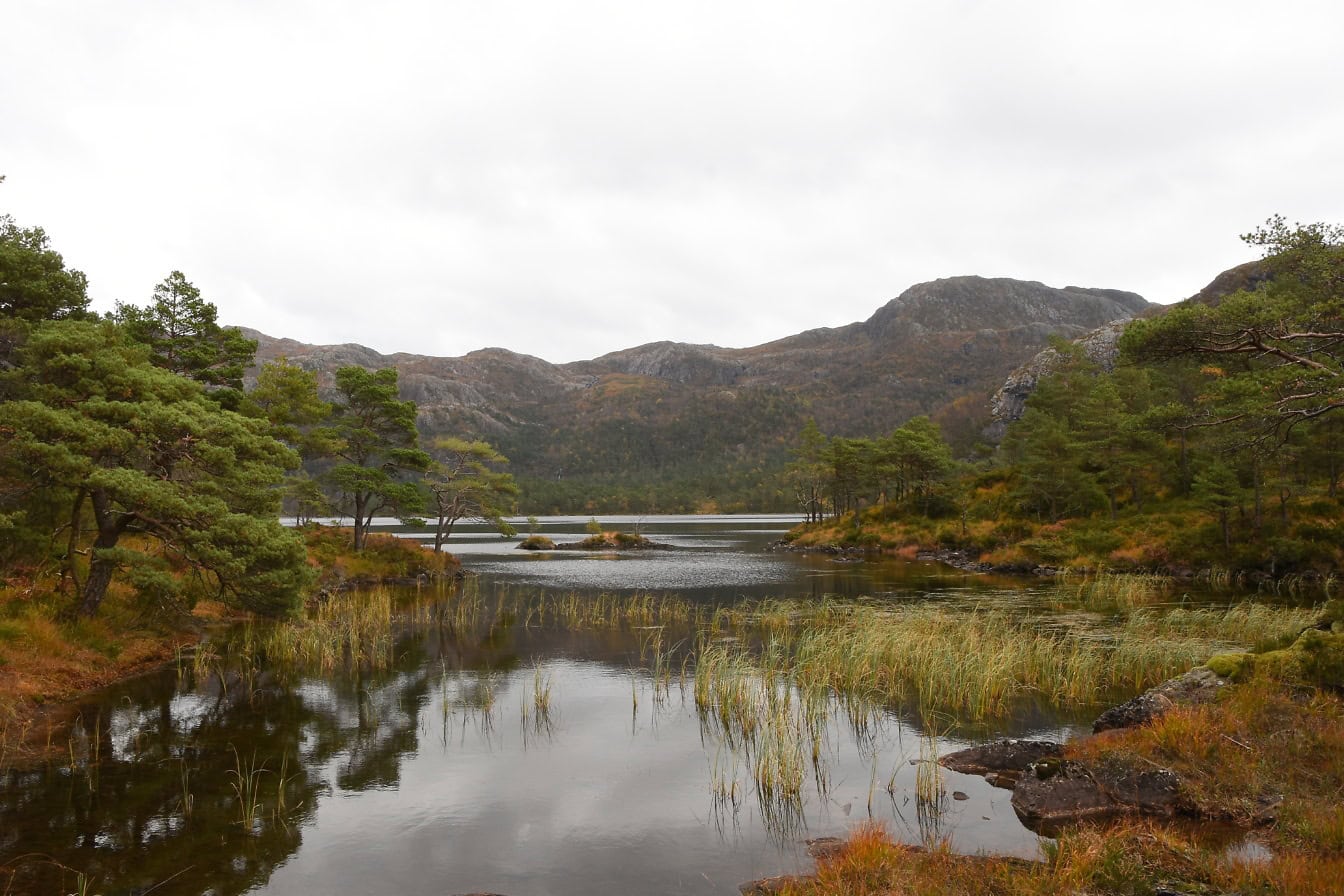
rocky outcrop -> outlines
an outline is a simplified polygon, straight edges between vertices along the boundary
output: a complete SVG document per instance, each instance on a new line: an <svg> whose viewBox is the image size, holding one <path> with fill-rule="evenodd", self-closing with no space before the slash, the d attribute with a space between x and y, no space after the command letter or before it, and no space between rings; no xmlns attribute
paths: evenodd
<svg viewBox="0 0 1344 896"><path fill-rule="evenodd" d="M992 423L984 429L984 436L992 442L1000 442L1008 425L1022 416L1026 401L1040 380L1054 371L1062 358L1054 348L1047 348L1011 372L991 399ZM1113 296L1124 310L1097 328L1073 340L1075 344L1081 346L1087 358L1107 373L1112 370L1118 357L1118 340L1129 320L1160 312L1160 307L1142 301L1134 302L1131 295L1104 290L1084 290L1083 292ZM1223 272L1186 302L1216 305L1226 296L1238 291L1258 289L1272 277L1264 261L1260 260L1240 265Z"/></svg>
<svg viewBox="0 0 1344 896"><path fill-rule="evenodd" d="M1014 370L991 399L991 413L995 421L986 430L986 436L996 442L1001 440L1007 425L1020 418L1025 409L1026 400L1034 391L1039 381L1056 370L1064 357L1052 346L1040 352L1028 362ZM1108 323L1074 340L1075 344L1081 347L1085 356L1105 372L1112 371L1119 354L1119 339L1131 318L1123 318Z"/></svg>
<svg viewBox="0 0 1344 896"><path fill-rule="evenodd" d="M1158 767L1141 767L1113 758L1091 766L1067 759L1046 759L1031 765L1015 786L1011 802L1015 811L1026 825L1036 830L1050 831L1062 824L1126 813L1169 816L1182 809L1181 779L1174 771Z"/></svg>
<svg viewBox="0 0 1344 896"><path fill-rule="evenodd" d="M1159 717L1176 705L1192 705L1211 702L1228 683L1228 679L1223 678L1207 667L1198 667L1182 675L1156 686L1128 701L1103 712L1093 724L1094 733L1121 728L1135 727L1149 722Z"/></svg>
<svg viewBox="0 0 1344 896"><path fill-rule="evenodd" d="M944 755L939 758L939 763L948 769L962 773L983 775L995 786L1011 788L1027 769L1035 763L1048 759L1057 759L1062 756L1063 746L1056 742L1009 739L990 743Z"/></svg>

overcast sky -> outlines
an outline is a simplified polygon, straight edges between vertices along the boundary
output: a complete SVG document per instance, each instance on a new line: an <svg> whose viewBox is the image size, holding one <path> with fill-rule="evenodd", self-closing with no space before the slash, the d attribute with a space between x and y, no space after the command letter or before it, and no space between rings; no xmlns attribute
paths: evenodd
<svg viewBox="0 0 1344 896"><path fill-rule="evenodd" d="M740 347L863 318L914 283L964 273L1127 289L1164 303L1191 295L1223 269L1256 256L1238 237L1276 212L1296 221L1344 221L1344 5L1336 2L903 2L495 0L373 3L366 0L0 0L0 212L46 229L55 248L88 276L95 307L147 302L156 283L178 268L220 309L220 320L310 342L360 342L380 350L452 355L497 345L561 363L661 339Z"/></svg>

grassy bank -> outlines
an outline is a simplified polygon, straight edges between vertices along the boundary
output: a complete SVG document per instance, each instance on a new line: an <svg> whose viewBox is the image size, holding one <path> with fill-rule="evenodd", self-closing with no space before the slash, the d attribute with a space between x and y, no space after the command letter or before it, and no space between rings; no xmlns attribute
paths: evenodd
<svg viewBox="0 0 1344 896"><path fill-rule="evenodd" d="M38 569L7 569L0 580L0 768L40 753L51 739L51 732L65 727L76 710L68 705L81 694L158 667L198 643L213 624L247 618L189 586L180 590L188 598L168 600L115 581L95 618L77 619L68 614L73 602L68 583L57 582ZM315 592L347 585L451 574L458 566L450 554L435 554L413 542L385 535L371 535L363 553L350 552L350 531L331 527L310 527L304 530L309 565L317 571Z"/></svg>
<svg viewBox="0 0 1344 896"><path fill-rule="evenodd" d="M1340 502L1334 498L1302 501L1291 524L1273 514L1263 513L1258 526L1240 516L1225 545L1218 516L1189 501L1172 500L1148 511L1122 510L1113 517L1101 514L1049 522L1004 512L1001 485L979 487L968 501L965 515L930 518L905 505L878 506L815 523L799 525L785 539L798 548L856 548L883 552L912 559L920 552L956 552L972 561L1003 570L1028 571L1036 568L1160 572L1200 575L1234 585L1274 579L1282 587L1331 592L1344 565L1344 532L1339 528Z"/></svg>
<svg viewBox="0 0 1344 896"><path fill-rule="evenodd" d="M1258 857L1228 847L1227 837L1212 837L1187 823L1131 820L1072 828L1044 851L1040 862L958 856L944 849L923 850L894 843L880 827L857 827L840 854L819 860L816 878L796 881L782 891L799 896L859 896L897 893L978 896L1029 896L1064 893L1152 894L1159 891L1198 894L1300 894L1318 896L1338 893L1344 870L1344 707L1337 694L1265 678L1230 689L1223 701L1211 706L1176 709L1151 726L1084 741L1071 748L1074 757L1095 760L1104 755L1136 757L1178 770L1206 811L1248 826L1269 797L1283 798L1274 823L1255 828L1254 838L1268 853Z"/></svg>
<svg viewBox="0 0 1344 896"><path fill-rule="evenodd" d="M1322 896L1339 892L1344 866L1344 631L1337 620L1332 631L1310 629L1287 645L1245 657L1236 666L1237 682L1224 689L1214 703L1178 706L1144 726L1110 732L1066 744L1066 755L1094 767L1104 763L1173 769L1181 778L1184 809L1201 819L1225 822L1233 833L1231 839L1187 820L1128 820L1069 828L1044 850L1041 862L951 855L946 843L927 851L894 843L880 827L859 826L839 853L819 861L815 877L790 883L781 891L800 896L871 894L1036 894L1077 893L1300 894ZM1228 848L1251 830L1257 850ZM1340 608L1332 604L1325 617L1338 619Z"/></svg>

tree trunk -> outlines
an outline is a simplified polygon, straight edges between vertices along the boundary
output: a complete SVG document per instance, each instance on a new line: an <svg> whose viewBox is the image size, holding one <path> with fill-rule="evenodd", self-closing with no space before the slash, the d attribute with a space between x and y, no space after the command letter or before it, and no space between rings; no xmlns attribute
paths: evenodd
<svg viewBox="0 0 1344 896"><path fill-rule="evenodd" d="M1253 466L1254 507L1253 527L1258 536L1261 530L1263 519L1263 486L1260 463L1257 459Z"/></svg>
<svg viewBox="0 0 1344 896"><path fill-rule="evenodd" d="M364 521L364 517L367 500L367 494L357 491L354 497L354 550L357 552L363 549L367 527Z"/></svg>
<svg viewBox="0 0 1344 896"><path fill-rule="evenodd" d="M89 618L95 616L109 585L115 568L115 562L95 556L91 563L89 575L85 583L81 599L76 611L78 616Z"/></svg>
<svg viewBox="0 0 1344 896"><path fill-rule="evenodd" d="M89 574L84 584L80 600L75 613L82 617L93 617L97 612L117 565L115 561L99 554L101 550L107 550L115 547L125 525L112 517L106 493L99 490L90 494L98 535L92 546Z"/></svg>

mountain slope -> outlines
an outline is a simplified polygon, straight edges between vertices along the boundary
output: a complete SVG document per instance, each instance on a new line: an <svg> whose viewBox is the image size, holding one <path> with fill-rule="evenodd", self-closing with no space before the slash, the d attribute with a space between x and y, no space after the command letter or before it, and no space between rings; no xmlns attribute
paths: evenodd
<svg viewBox="0 0 1344 896"><path fill-rule="evenodd" d="M537 510L632 509L688 509L707 496L722 505L764 509L788 504L774 475L802 424L809 415L830 435L877 436L918 414L930 414L967 440L989 416L989 397L1012 370L1042 349L1051 335L1073 338L1109 322L1143 313L1151 305L1133 292L1069 287L1062 290L1020 280L956 277L915 285L859 323L810 331L755 347L736 349L661 341L562 366L493 347L453 359L406 354L381 355L359 345L311 346L250 332L259 342L259 361L281 357L322 373L326 383L338 366L398 367L404 396L418 402L422 431L486 438L510 457Z"/></svg>

